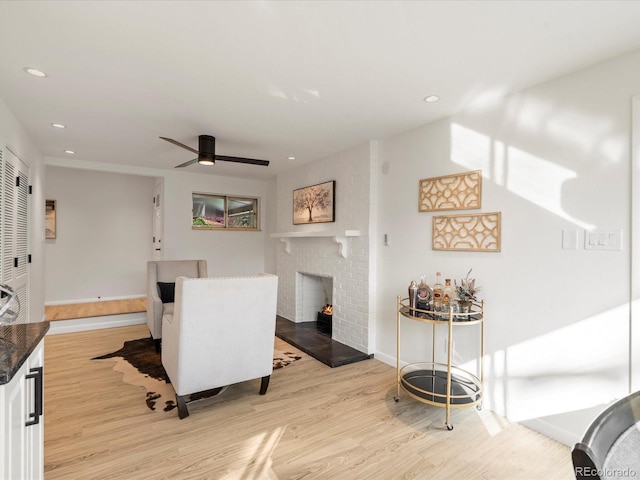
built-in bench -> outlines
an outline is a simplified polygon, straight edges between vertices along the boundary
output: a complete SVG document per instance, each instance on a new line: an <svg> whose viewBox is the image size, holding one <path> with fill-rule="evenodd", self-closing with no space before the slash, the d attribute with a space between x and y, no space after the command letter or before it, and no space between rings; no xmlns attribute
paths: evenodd
<svg viewBox="0 0 640 480"><path fill-rule="evenodd" d="M45 320L50 321L97 317L104 316L133 313L146 312L146 298L141 297L130 299L90 302L69 304L45 306Z"/></svg>
<svg viewBox="0 0 640 480"><path fill-rule="evenodd" d="M87 302L70 304L45 306L45 320L50 323L49 334L66 333L141 324L146 322L146 297L140 297L131 299L115 300L109 300L94 302Z"/></svg>

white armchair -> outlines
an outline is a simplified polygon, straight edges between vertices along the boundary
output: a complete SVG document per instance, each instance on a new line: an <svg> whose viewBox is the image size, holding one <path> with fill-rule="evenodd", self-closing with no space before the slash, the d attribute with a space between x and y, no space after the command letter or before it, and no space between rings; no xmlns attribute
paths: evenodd
<svg viewBox="0 0 640 480"><path fill-rule="evenodd" d="M275 328L278 276L264 274L259 276L196 279L179 277L176 281L174 313L163 317L162 363L175 391L179 417L184 418L189 415L187 407L191 395L254 379L261 378L260 395L266 393L272 371Z"/></svg>
<svg viewBox="0 0 640 480"><path fill-rule="evenodd" d="M178 276L182 276L196 278L207 277L207 262L203 260L169 260L167 261L148 261L147 266L147 322L150 333L155 343L156 351L160 351L160 344L162 336L162 315L173 313L174 303L174 284Z"/></svg>

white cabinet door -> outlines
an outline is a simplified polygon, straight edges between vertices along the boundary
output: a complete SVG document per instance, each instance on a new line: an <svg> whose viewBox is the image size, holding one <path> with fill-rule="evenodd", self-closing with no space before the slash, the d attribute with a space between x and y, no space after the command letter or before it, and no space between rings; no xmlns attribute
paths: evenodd
<svg viewBox="0 0 640 480"><path fill-rule="evenodd" d="M26 428L25 424L26 400L25 378L27 366L25 363L19 370L10 382L2 386L2 410L0 414L1 419L3 449L1 454L3 458L0 464L0 478L6 479L17 480L25 478L25 459L24 452Z"/></svg>
<svg viewBox="0 0 640 480"><path fill-rule="evenodd" d="M43 406L42 402L44 397L42 368L44 356L44 341L41 341L10 382L0 387L0 479L21 480L42 480L44 476L44 440L43 417L40 413Z"/></svg>
<svg viewBox="0 0 640 480"><path fill-rule="evenodd" d="M44 375L43 367L44 363L44 342L42 340L28 359L28 370L27 374L31 373L32 377L27 383L27 394L25 400L27 408L25 425L30 424L26 427L25 450L25 479L42 480L44 476Z"/></svg>

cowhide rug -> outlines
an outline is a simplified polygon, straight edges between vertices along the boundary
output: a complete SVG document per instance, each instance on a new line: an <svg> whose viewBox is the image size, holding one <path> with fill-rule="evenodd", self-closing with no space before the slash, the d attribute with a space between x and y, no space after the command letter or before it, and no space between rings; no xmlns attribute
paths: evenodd
<svg viewBox="0 0 640 480"><path fill-rule="evenodd" d="M125 341L123 347L114 352L92 358L92 360L116 359L113 369L124 374L123 381L131 385L142 386L146 389L146 403L149 409L156 411L158 403L163 404L162 411L169 411L176 408L175 399L175 393L171 384L167 383L168 378L161 362L161 355L155 351L154 343L149 336L138 340ZM301 359L304 354L292 348L284 351L274 350L273 370L283 368L295 361ZM223 387L198 394L198 398L206 398L222 393L227 387ZM195 395L190 398L195 401Z"/></svg>

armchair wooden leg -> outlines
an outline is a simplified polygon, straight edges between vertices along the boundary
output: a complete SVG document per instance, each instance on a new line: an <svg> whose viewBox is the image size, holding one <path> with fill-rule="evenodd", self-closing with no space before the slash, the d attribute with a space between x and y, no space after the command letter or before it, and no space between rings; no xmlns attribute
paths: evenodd
<svg viewBox="0 0 640 480"><path fill-rule="evenodd" d="M184 396L180 396L176 394L176 401L178 409L179 419L183 419L189 416L189 414L185 398Z"/></svg>
<svg viewBox="0 0 640 480"><path fill-rule="evenodd" d="M270 379L270 375L263 377L262 378L261 382L260 395L262 395L266 394L269 385Z"/></svg>
<svg viewBox="0 0 640 480"><path fill-rule="evenodd" d="M155 351L158 353L162 352L161 351L161 339L154 339Z"/></svg>

